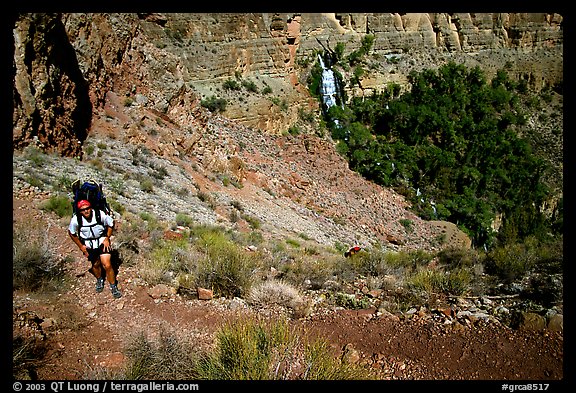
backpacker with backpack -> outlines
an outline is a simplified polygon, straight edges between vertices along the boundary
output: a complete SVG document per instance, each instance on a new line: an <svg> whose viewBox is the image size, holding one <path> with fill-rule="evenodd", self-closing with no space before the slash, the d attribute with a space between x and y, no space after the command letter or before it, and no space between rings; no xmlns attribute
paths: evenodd
<svg viewBox="0 0 576 393"><path fill-rule="evenodd" d="M108 215L112 215L112 211L107 201L102 189L102 185L93 179L84 180L78 179L72 183L73 202L72 200L73 214L77 216L78 224L78 230L79 232L82 225L81 215L78 209L77 205L80 200L88 200L90 203L96 217L96 223L101 225L102 223L100 215L100 211L104 211Z"/></svg>

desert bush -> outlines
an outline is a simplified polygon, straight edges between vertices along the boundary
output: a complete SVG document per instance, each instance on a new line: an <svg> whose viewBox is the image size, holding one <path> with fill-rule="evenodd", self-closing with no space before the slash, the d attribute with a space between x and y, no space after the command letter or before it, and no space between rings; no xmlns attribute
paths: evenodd
<svg viewBox="0 0 576 393"><path fill-rule="evenodd" d="M300 242L294 239L290 239L290 238L285 240L286 242L286 244L288 244L295 248L297 248L301 247L301 246Z"/></svg>
<svg viewBox="0 0 576 393"><path fill-rule="evenodd" d="M59 176L56 182L53 186L54 190L64 192L68 192L71 188L73 181L68 175L64 174L60 176Z"/></svg>
<svg viewBox="0 0 576 393"><path fill-rule="evenodd" d="M165 223L158 219L154 214L147 212L140 212L138 215L138 219L134 217L131 217L130 222L130 230L134 230L142 235L146 233L150 234L155 231L162 230L164 229Z"/></svg>
<svg viewBox="0 0 576 393"><path fill-rule="evenodd" d="M250 92L258 93L258 88L254 82L250 80L243 80L241 83L243 87L247 89Z"/></svg>
<svg viewBox="0 0 576 393"><path fill-rule="evenodd" d="M292 363L296 341L286 321L265 322L247 318L246 320L233 324L225 324L216 334L216 349L202 358L198 364L198 371L201 379L234 380L263 380L282 379L286 376L276 372L283 365L282 369L285 373Z"/></svg>
<svg viewBox="0 0 576 393"><path fill-rule="evenodd" d="M261 221L256 217L245 214L241 214L241 217L249 224L251 228L256 229L260 229L262 224L261 225Z"/></svg>
<svg viewBox="0 0 576 393"><path fill-rule="evenodd" d="M449 272L445 272L441 269L435 270L427 269L419 269L407 282L408 287L418 290L422 290L429 294L438 293L442 293L454 295L462 295L467 291L471 278L470 272L466 269L455 269Z"/></svg>
<svg viewBox="0 0 576 393"><path fill-rule="evenodd" d="M48 161L48 157L44 151L37 147L32 145L28 145L24 150L24 157L35 167L41 167Z"/></svg>
<svg viewBox="0 0 576 393"><path fill-rule="evenodd" d="M214 97L216 96L211 96L211 97L201 100L201 106L206 108L211 112L224 112L226 108L227 104L227 103L226 99L220 98Z"/></svg>
<svg viewBox="0 0 576 393"><path fill-rule="evenodd" d="M529 242L514 243L494 248L487 254L485 264L487 273L497 276L508 283L524 276L535 266L536 262L539 258L537 249Z"/></svg>
<svg viewBox="0 0 576 393"><path fill-rule="evenodd" d="M177 225L179 226L190 227L193 225L193 221L192 217L189 216L184 213L177 213L176 216L175 220Z"/></svg>
<svg viewBox="0 0 576 393"><path fill-rule="evenodd" d="M140 180L140 189L143 191L148 193L153 192L154 188L154 183L151 179L147 178L144 178Z"/></svg>
<svg viewBox="0 0 576 393"><path fill-rule="evenodd" d="M232 90L234 91L239 90L241 89L241 85L237 81L230 78L223 82L222 87L226 90Z"/></svg>
<svg viewBox="0 0 576 393"><path fill-rule="evenodd" d="M192 229L191 237L195 238L194 243L198 251L204 253L204 258L198 261L196 272L197 282L199 286L212 289L221 296L242 297L248 292L252 283L252 275L257 263L255 256L235 243L220 229L213 227L199 226Z"/></svg>
<svg viewBox="0 0 576 393"><path fill-rule="evenodd" d="M386 264L386 254L379 250L368 252L362 250L362 251L346 259L346 263L353 269L355 273L366 276L371 275L375 276L379 275L384 271Z"/></svg>
<svg viewBox="0 0 576 393"><path fill-rule="evenodd" d="M358 298L353 294L349 294L340 292L336 292L332 297L335 304L346 309L355 310L368 308L370 305L366 298Z"/></svg>
<svg viewBox="0 0 576 393"><path fill-rule="evenodd" d="M365 276L383 276L391 274L408 276L419 267L427 264L433 259L433 255L422 250L394 252L376 248L368 251L364 250L346 259L346 264L353 269L355 273Z"/></svg>
<svg viewBox="0 0 576 393"><path fill-rule="evenodd" d="M480 257L477 252L473 249L469 249L454 247L450 247L440 251L437 255L440 264L449 268L471 267L475 265L480 262Z"/></svg>
<svg viewBox="0 0 576 393"><path fill-rule="evenodd" d="M53 195L40 206L42 210L55 212L60 218L67 216L70 217L72 216L72 205L70 200L68 197L57 195Z"/></svg>
<svg viewBox="0 0 576 393"><path fill-rule="evenodd" d="M120 214L121 215L123 215L126 210L124 206L119 202L116 200L111 198L107 198L108 201L110 205L111 210Z"/></svg>
<svg viewBox="0 0 576 393"><path fill-rule="evenodd" d="M124 379L131 380L187 380L197 379L197 374L195 370L196 356L199 351L195 345L183 339L178 338L175 334L162 329L156 342L149 340L143 332L139 332L130 337L125 349L125 353L128 359L127 365L124 371Z"/></svg>
<svg viewBox="0 0 576 393"><path fill-rule="evenodd" d="M442 291L447 294L456 295L464 295L468 290L470 286L473 276L469 269L465 268L458 268L450 271L447 275L443 283Z"/></svg>
<svg viewBox="0 0 576 393"><path fill-rule="evenodd" d="M13 338L12 345L13 352L12 359L13 378L17 380L28 380L33 379L36 368L41 365L48 351L48 348L45 341L29 336L17 335Z"/></svg>
<svg viewBox="0 0 576 393"><path fill-rule="evenodd" d="M352 364L343 359L341 360L337 358L326 341L321 338L306 345L304 362L306 367L304 372L300 378L304 380L370 380L374 378L370 370L358 364Z"/></svg>
<svg viewBox="0 0 576 393"><path fill-rule="evenodd" d="M292 310L300 310L304 305L306 301L302 296L297 288L291 284L278 280L273 279L262 282L256 285L252 286L246 298L247 302L252 305L257 307L261 307L272 304L276 304Z"/></svg>
<svg viewBox="0 0 576 393"><path fill-rule="evenodd" d="M45 290L49 290L60 287L65 280L64 266L66 261L58 257L51 247L52 241L48 236L48 230L32 223L26 223L13 226L13 289L19 289L31 291Z"/></svg>
<svg viewBox="0 0 576 393"><path fill-rule="evenodd" d="M413 261L409 253L404 251L396 252L391 251L389 252L385 252L383 257L384 259L384 263L389 266L396 268L399 267L409 269L413 267Z"/></svg>
<svg viewBox="0 0 576 393"><path fill-rule="evenodd" d="M284 261L278 265L278 269L282 274L284 280L297 286L301 286L305 282L310 289L320 289L326 281L333 278L336 271L336 266L333 260L328 258L308 258L293 251L284 257Z"/></svg>
<svg viewBox="0 0 576 393"><path fill-rule="evenodd" d="M236 380L326 380L373 379L368 370L360 366L350 364L338 358L326 341L318 339L307 342L304 336L294 328L290 328L286 321L281 319L269 321L247 318L239 323L225 325L216 333L216 346L215 350L203 356L198 364L199 379Z"/></svg>
<svg viewBox="0 0 576 393"><path fill-rule="evenodd" d="M562 302L563 294L563 283L562 276L559 274L554 275L548 274L535 274L529 278L527 287L522 291L522 296L544 306L544 307L551 308L557 303Z"/></svg>
<svg viewBox="0 0 576 393"><path fill-rule="evenodd" d="M141 269L141 276L150 284L154 284L163 283L172 284L176 276L180 272L187 272L190 261L189 245L186 239L169 240L161 239L154 243L149 255L149 259Z"/></svg>
<svg viewBox="0 0 576 393"><path fill-rule="evenodd" d="M211 193L200 191L198 191L197 195L200 200L205 203L213 209L217 208L216 207L216 201L214 197Z"/></svg>

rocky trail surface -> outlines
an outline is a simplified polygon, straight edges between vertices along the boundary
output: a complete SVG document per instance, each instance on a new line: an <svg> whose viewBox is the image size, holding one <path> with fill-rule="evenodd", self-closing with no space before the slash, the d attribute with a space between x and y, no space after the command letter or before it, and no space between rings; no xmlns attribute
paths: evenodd
<svg viewBox="0 0 576 393"><path fill-rule="evenodd" d="M37 379L75 380L87 378L98 369L119 370L126 362L123 346L130 335L144 331L152 337L167 329L188 336L200 346L211 346L214 332L224 323L257 311L236 300L214 299L207 301L186 298L175 294L159 296L140 280L134 268L119 266L119 285L123 292L122 298L115 300L108 289L97 295L94 290L94 280L87 270L87 264L67 236L64 223L52 214L36 208L38 201L14 198L13 217L15 223L41 219L49 223L50 235L62 254L74 256L67 267L67 272L74 280L71 290L59 294L52 300L40 299L26 293L14 292L13 309L15 330L27 329L43 336L49 349L44 361L37 371ZM376 313L374 309L356 310L328 309L315 309L305 318L290 320L293 325L302 328L313 336L322 337L351 361L367 364L379 373L381 380L504 380L559 381L563 379L563 334L558 332L515 330L499 324L479 321L469 326L454 325L438 322L431 318L416 315L408 320Z"/></svg>

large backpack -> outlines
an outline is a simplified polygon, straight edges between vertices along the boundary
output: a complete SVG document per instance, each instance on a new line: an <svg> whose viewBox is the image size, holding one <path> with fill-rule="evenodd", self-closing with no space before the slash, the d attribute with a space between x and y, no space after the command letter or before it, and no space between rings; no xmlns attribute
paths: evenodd
<svg viewBox="0 0 576 393"><path fill-rule="evenodd" d="M72 183L73 202L72 200L73 214L77 216L78 224L78 233L82 225L81 213L78 211L77 204L79 200L88 200L95 214L97 224L102 224L100 215L100 211L104 211L106 214L111 215L112 211L107 201L102 189L102 185L93 179L84 180L78 179Z"/></svg>

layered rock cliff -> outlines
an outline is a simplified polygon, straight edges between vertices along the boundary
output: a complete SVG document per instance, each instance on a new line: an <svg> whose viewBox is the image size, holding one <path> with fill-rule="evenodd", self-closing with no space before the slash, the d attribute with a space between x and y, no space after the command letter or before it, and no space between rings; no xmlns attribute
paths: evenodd
<svg viewBox="0 0 576 393"><path fill-rule="evenodd" d="M451 60L471 65L480 65L490 75L506 65L510 77L527 80L536 89L561 83L563 78L563 36L561 15L540 13L522 14L339 14L335 13L289 14L248 13L242 14L97 14L21 14L14 24L14 146L20 149L36 138L48 149L70 156L80 154L80 145L89 131L93 111L101 111L105 105L107 92L112 91L165 114L182 126L189 122L199 101L212 95L223 96L229 100L224 116L270 133L280 133L296 122L302 110L316 111L319 105L307 90L306 79L318 50L333 49L339 43L345 44L345 55L359 48L363 37L369 34L375 36L371 55L375 64L362 78L358 87L347 86L349 95L363 94L393 82L406 86L406 75L412 70L434 67ZM268 95L256 94L231 95L222 89L222 83L235 76L249 80L261 91L267 86L284 105L275 105ZM398 56L392 65L384 60L390 55Z"/></svg>
<svg viewBox="0 0 576 393"><path fill-rule="evenodd" d="M115 169L102 171L115 182L131 182L118 178L141 168L131 168L140 152L152 152L157 160L174 173L186 172L178 187L194 194L189 197L176 196L170 184L163 184L158 194L142 192L134 183L132 196L114 195L121 203L149 210L170 222L180 211L201 211L194 220L212 223L227 220L231 201L241 201L249 213L280 231L297 231L325 244L382 242L395 249L412 248L435 249L455 244L470 245L470 240L451 223L427 222L415 216L402 196L368 182L349 170L344 159L337 155L322 123L319 102L308 90L308 78L319 51L333 51L340 43L346 56L361 47L363 38L370 34L375 38L359 83L345 87L348 96L368 94L393 82L407 89L407 75L413 70L431 69L450 61L481 67L489 76L504 67L512 78L525 80L532 89L562 85L563 53L562 16L553 14L124 14L21 14L13 25L13 149L19 152L32 143L48 153L90 161L95 153L87 153L87 146L115 146L107 164ZM542 149L561 163L554 174L561 194L562 184L561 156L562 126L561 118L545 129L537 115L530 126L543 135ZM224 98L228 104L221 114L210 113L200 102L212 96ZM217 193L224 205L207 215L199 195ZM229 90L223 87L227 80L253 82L254 89ZM294 124L307 132L297 138L281 137ZM223 187L222 176L243 185L242 192ZM73 169L62 168L54 171L64 176ZM401 223L412 222L410 231Z"/></svg>

